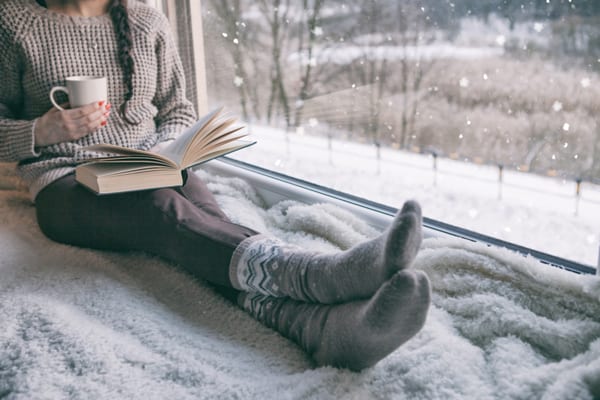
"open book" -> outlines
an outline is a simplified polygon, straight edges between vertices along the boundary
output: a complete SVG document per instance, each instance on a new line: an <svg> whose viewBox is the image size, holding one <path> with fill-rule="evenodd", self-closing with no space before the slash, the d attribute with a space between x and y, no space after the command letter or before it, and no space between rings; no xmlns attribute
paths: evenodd
<svg viewBox="0 0 600 400"><path fill-rule="evenodd" d="M205 116L184 132L167 146L156 153L106 144L101 144L85 147L82 151L90 151L104 155L76 167L76 180L98 194L104 194L183 185L183 170L251 145L257 142L241 139L248 135L242 130L243 126L236 125L236 118L222 115L222 109L216 109Z"/></svg>

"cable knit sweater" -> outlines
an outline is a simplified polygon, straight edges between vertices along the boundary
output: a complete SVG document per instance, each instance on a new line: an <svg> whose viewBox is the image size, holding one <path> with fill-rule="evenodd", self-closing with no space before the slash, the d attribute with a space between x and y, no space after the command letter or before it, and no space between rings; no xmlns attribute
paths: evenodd
<svg viewBox="0 0 600 400"><path fill-rule="evenodd" d="M64 85L67 76L106 76L108 80L108 100L116 108L123 102L126 90L117 57L118 48L112 22L108 15L96 17L73 17L47 10L34 0L0 0L0 161L18 161L17 171L28 185L33 200L40 190L53 181L73 171L75 166L91 156L79 150L83 146L101 143L108 143L140 149L149 149L158 142L173 137L195 121L194 107L185 97L184 73L166 19L160 12L146 5L133 1L128 2L133 42L132 54L135 64L133 96L129 103L128 118L140 123L134 126L122 120L116 111L111 113L107 125L78 140L42 147L35 147L33 133L36 120L50 109L49 91L53 86ZM57 95L59 103L68 100Z"/></svg>

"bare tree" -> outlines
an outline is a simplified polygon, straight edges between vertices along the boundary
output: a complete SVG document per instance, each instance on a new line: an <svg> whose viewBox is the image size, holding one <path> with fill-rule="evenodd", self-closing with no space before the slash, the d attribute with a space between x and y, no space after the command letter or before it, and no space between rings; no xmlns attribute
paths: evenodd
<svg viewBox="0 0 600 400"><path fill-rule="evenodd" d="M312 0L312 7L307 0L303 0L303 14L309 13L307 18L302 18L301 27L299 34L299 54L305 52L306 56L304 62L301 62L301 84L297 98L294 122L294 126L298 127L302 124L303 110L304 104L309 96L309 90L312 82L311 82L313 67L313 52L316 41L318 24L320 13L325 0ZM306 25L308 38L305 50L304 48L304 28Z"/></svg>
<svg viewBox="0 0 600 400"><path fill-rule="evenodd" d="M401 66L400 73L400 90L402 94L402 107L400 129L400 144L402 148L408 148L411 144L411 134L414 134L415 122L418 112L421 88L424 78L432 69L434 65L434 59L427 59L418 51L422 42L426 41L426 17L423 10L418 3L410 2L399 2L397 6L397 27L399 42L403 55L400 62Z"/></svg>
<svg viewBox="0 0 600 400"><path fill-rule="evenodd" d="M230 54L232 58L235 76L234 83L237 89L243 118L247 120L250 118L250 108L254 117L260 118L260 98L257 92L256 86L256 82L250 79L251 74L247 70L253 65L253 71L257 71L257 61L252 57L258 52L253 48L257 43L256 37L249 37L249 32L257 36L257 31L249 31L243 18L244 9L240 0L210 0L210 4L222 21L224 25L223 30L228 39L226 48Z"/></svg>
<svg viewBox="0 0 600 400"><path fill-rule="evenodd" d="M270 92L267 107L267 121L271 121L276 107L281 106L283 110L283 114L286 122L286 126L290 127L290 110L286 88L284 82L284 73L282 63L282 52L288 37L288 30L290 22L288 16L290 9L290 0L279 0L258 0L259 8L269 27L271 38L271 56L270 79Z"/></svg>
<svg viewBox="0 0 600 400"><path fill-rule="evenodd" d="M351 121L352 125L357 123L362 127L363 135L369 138L376 147L379 157L381 109L386 88L387 79L389 74L389 63L382 48L386 44L383 33L386 25L385 20L387 12L377 0L368 0L361 4L360 13L354 30L349 33L348 41L361 50L361 54L350 63L348 73L353 86L359 89L352 95L360 99L355 102L355 106L362 109L367 113L359 113L366 118L361 121Z"/></svg>
<svg viewBox="0 0 600 400"><path fill-rule="evenodd" d="M362 4L360 16L357 22L359 28L353 33L354 39L363 50L362 58L352 63L350 70L351 77L359 84L368 87L367 107L369 116L366 122L365 132L377 147L391 139L384 136L382 126L386 125L392 132L396 131L399 137L398 142L402 148L410 147L421 100L427 94L422 88L425 78L434 66L434 61L425 57L419 50L422 44L434 39L429 29L426 10L419 1L401 2L396 3L377 0L370 0ZM397 111L385 111L393 95L399 99L401 105ZM391 53L400 49L400 56ZM397 123L390 122L399 119Z"/></svg>

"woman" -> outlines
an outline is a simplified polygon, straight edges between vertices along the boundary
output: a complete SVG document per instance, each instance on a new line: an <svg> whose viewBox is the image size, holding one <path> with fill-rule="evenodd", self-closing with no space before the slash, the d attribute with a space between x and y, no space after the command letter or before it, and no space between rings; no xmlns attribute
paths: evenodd
<svg viewBox="0 0 600 400"><path fill-rule="evenodd" d="M0 160L18 162L17 171L29 186L41 230L54 241L97 249L148 251L176 263L191 274L214 284L219 292L234 301L255 318L299 344L320 365L330 365L359 370L373 365L417 333L424 323L430 300L429 282L423 273L409 269L421 243L421 213L418 204L408 201L386 232L374 239L337 254L317 254L301 250L229 221L199 178L190 172L183 187L96 196L76 183L72 170L88 156L78 150L83 146L105 142L146 150L162 145L196 120L192 105L186 100L183 72L165 17L143 3L112 0L0 0ZM50 106L49 89L64 82L65 77L74 75L107 76L109 100L62 111Z"/></svg>

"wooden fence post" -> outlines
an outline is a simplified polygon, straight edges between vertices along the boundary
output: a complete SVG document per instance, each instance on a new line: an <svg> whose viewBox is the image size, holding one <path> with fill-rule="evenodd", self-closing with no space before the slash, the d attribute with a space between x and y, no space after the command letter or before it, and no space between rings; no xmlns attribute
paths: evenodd
<svg viewBox="0 0 600 400"><path fill-rule="evenodd" d="M432 151L431 153L433 158L433 169L434 173L433 180L433 186L436 187L437 185L437 161L438 155L436 151Z"/></svg>
<svg viewBox="0 0 600 400"><path fill-rule="evenodd" d="M498 164L498 199L501 200L502 200L502 196L503 176L503 164Z"/></svg>
<svg viewBox="0 0 600 400"><path fill-rule="evenodd" d="M579 206L581 194L581 184L582 180L581 178L577 178L575 182L576 182L576 190L575 209L575 216L578 216L579 210Z"/></svg>

